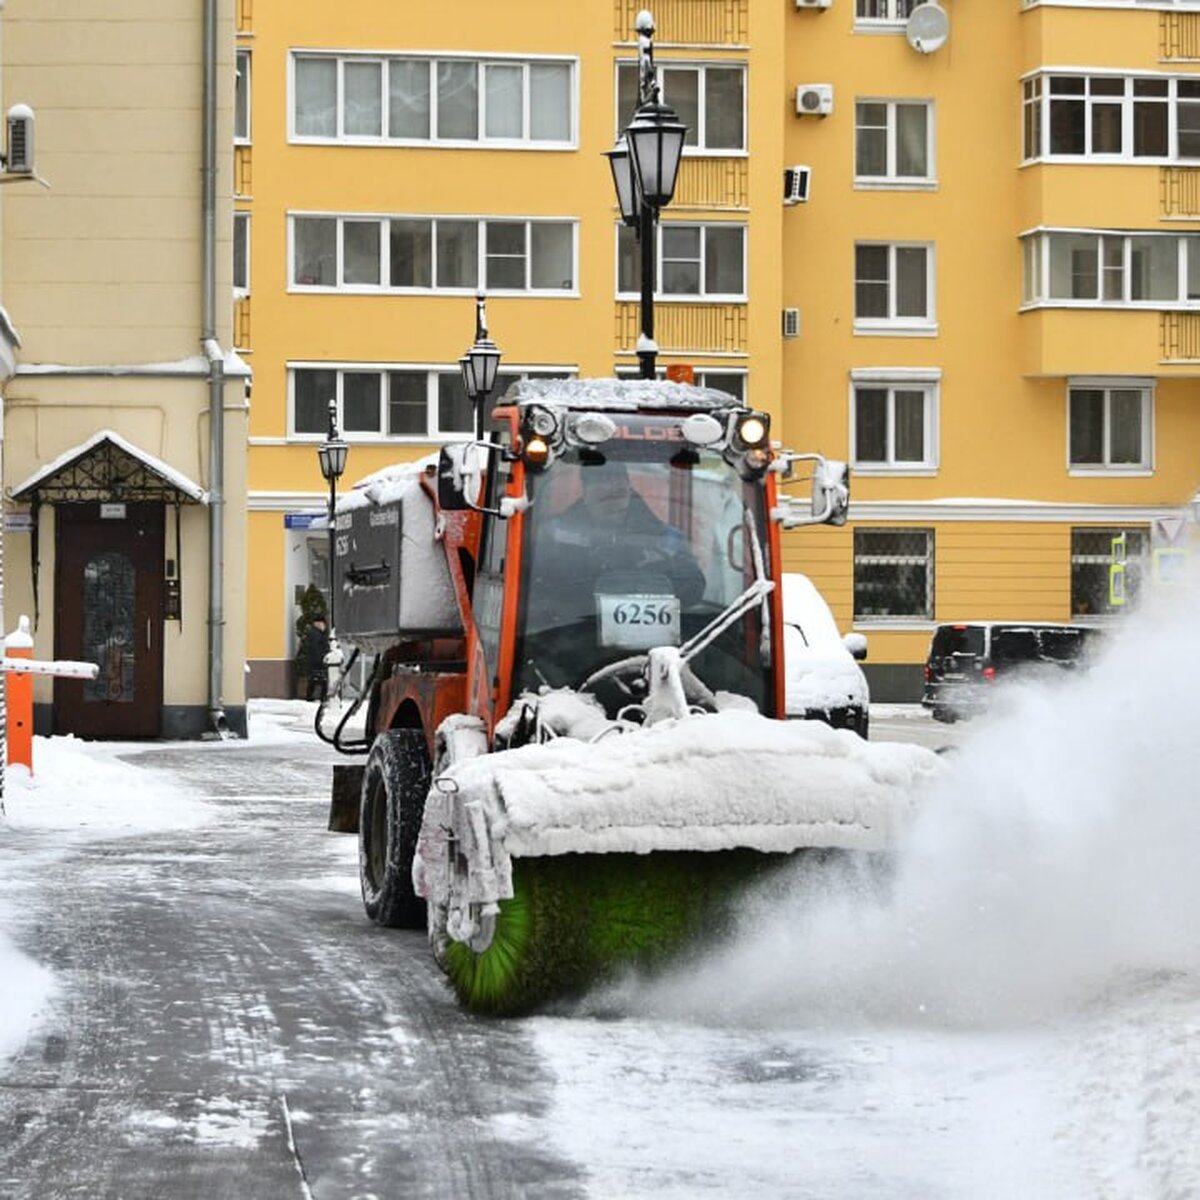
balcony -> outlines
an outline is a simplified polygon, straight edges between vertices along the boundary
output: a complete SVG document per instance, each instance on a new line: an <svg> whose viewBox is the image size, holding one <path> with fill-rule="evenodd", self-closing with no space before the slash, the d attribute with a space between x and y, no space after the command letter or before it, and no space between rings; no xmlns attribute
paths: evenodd
<svg viewBox="0 0 1200 1200"><path fill-rule="evenodd" d="M656 43L669 45L746 46L749 41L749 0L658 0L652 7L656 25ZM635 41L636 15L646 6L643 0L616 0L614 7L614 41L623 44Z"/></svg>
<svg viewBox="0 0 1200 1200"><path fill-rule="evenodd" d="M1035 377L1104 376L1195 377L1200 359L1200 312L1121 309L1044 308L1028 310L1020 315L1021 368L1024 375Z"/></svg>
<svg viewBox="0 0 1200 1200"><path fill-rule="evenodd" d="M662 353L747 354L748 328L747 305L743 303L688 303L660 302L655 305L655 338ZM640 303L633 301L617 301L615 314L617 353L635 353L641 326Z"/></svg>
<svg viewBox="0 0 1200 1200"><path fill-rule="evenodd" d="M672 209L698 209L715 210L730 209L747 210L749 205L749 164L746 158L685 157L681 162Z"/></svg>

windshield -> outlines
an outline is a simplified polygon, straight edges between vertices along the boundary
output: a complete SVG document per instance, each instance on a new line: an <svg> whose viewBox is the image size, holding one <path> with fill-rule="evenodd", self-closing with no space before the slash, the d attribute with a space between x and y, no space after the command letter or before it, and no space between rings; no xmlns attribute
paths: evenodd
<svg viewBox="0 0 1200 1200"><path fill-rule="evenodd" d="M547 685L577 687L598 668L664 645L682 646L764 574L769 575L761 482L743 480L719 453L693 448L679 439L677 419L622 418L624 436L595 449L567 450L545 473L529 473L520 625L516 650L516 691ZM730 691L751 699L760 711L771 712L770 649L763 634L764 604L755 604L690 660L691 669L711 691ZM618 702L598 695L610 709Z"/></svg>

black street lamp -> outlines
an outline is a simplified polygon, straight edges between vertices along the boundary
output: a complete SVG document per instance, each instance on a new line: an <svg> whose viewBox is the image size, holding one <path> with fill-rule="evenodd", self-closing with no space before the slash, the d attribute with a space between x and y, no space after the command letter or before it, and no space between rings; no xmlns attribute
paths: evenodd
<svg viewBox="0 0 1200 1200"><path fill-rule="evenodd" d="M485 297L482 293L477 296L475 343L459 361L465 390L475 409L475 434L477 440L484 440L484 416L487 398L495 387L501 353L497 345L489 339L486 326Z"/></svg>
<svg viewBox="0 0 1200 1200"><path fill-rule="evenodd" d="M639 106L632 121L608 155L623 222L634 228L641 245L641 331L637 349L642 378L653 380L658 349L654 334L654 301L656 265L655 229L660 210L668 205L673 197L687 128L670 107L661 103L653 58L652 38L656 28L650 12L643 10L636 19L639 44Z"/></svg>
<svg viewBox="0 0 1200 1200"><path fill-rule="evenodd" d="M335 666L340 664L340 653L336 638L335 603L336 590L335 567L335 532L336 490L337 482L345 470L349 446L338 435L335 399L330 399L328 407L329 425L327 440L318 447L318 457L322 475L329 485L328 520L329 542L329 652L326 658L327 665Z"/></svg>

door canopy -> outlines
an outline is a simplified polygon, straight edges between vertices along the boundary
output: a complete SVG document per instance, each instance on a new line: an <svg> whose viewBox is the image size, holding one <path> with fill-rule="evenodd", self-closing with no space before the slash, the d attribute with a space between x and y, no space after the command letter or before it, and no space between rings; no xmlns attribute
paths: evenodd
<svg viewBox="0 0 1200 1200"><path fill-rule="evenodd" d="M142 451L113 431L105 429L40 469L11 491L11 499L28 501L35 505L50 503L157 501L170 504L194 503L207 504L208 496L204 489L162 461Z"/></svg>

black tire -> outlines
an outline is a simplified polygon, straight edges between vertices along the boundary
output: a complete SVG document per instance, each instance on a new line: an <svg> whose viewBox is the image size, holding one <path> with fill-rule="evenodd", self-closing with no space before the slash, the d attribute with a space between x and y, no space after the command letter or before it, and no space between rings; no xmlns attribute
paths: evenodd
<svg viewBox="0 0 1200 1200"><path fill-rule="evenodd" d="M365 766L360 805L359 840L360 879L364 908L372 921L387 928L424 929L426 925L426 903L413 892L412 865L431 776L430 762L425 737L421 730L400 729L377 735Z"/></svg>

